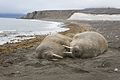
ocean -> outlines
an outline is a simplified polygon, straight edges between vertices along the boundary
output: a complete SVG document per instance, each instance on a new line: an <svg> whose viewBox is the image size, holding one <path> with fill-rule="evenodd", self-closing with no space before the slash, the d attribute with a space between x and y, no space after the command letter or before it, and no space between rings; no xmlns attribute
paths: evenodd
<svg viewBox="0 0 120 80"><path fill-rule="evenodd" d="M32 20L28 19L30 20L25 19L21 19L9 18L0 18L0 45L2 45L7 42L10 43L18 42L22 40L27 39L34 38L36 34L37 35L49 34L59 32L68 30L68 28L63 28L64 24L65 23L59 22L44 21L38 20Z"/></svg>

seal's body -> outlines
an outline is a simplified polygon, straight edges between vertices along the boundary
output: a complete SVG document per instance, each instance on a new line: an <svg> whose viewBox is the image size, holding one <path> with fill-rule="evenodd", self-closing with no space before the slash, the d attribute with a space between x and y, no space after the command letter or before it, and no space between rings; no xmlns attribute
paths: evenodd
<svg viewBox="0 0 120 80"><path fill-rule="evenodd" d="M36 53L38 54L38 58L54 59L63 58L64 57L64 53L62 53L66 51L66 48L62 45L70 46L70 43L72 39L66 36L59 34L52 34L50 35L49 35L46 37L44 39L41 43L36 49Z"/></svg>
<svg viewBox="0 0 120 80"><path fill-rule="evenodd" d="M76 34L73 38L72 43L71 41L70 46L71 48L72 46L71 51L73 55L73 56L83 58L89 58L97 56L104 53L108 48L108 43L106 39L99 33L90 31L86 31L88 32L84 32Z"/></svg>

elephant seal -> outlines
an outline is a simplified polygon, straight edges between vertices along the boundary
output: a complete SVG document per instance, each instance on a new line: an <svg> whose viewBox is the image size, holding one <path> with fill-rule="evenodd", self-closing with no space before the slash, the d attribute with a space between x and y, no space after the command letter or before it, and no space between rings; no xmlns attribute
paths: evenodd
<svg viewBox="0 0 120 80"><path fill-rule="evenodd" d="M75 57L84 58L90 58L95 57L99 55L105 53L103 52L107 51L108 47L108 42L107 41L100 33L92 31L87 31L85 32L79 33L74 36L72 42L70 43L70 47L68 46L69 47L65 46L68 48L70 48L70 51L72 52L66 52L64 53L68 53Z"/></svg>
<svg viewBox="0 0 120 80"><path fill-rule="evenodd" d="M40 58L44 58L50 60L54 60L61 59L65 56L64 52L69 50L66 49L68 48L66 48L62 45L70 46L70 43L72 39L64 35L58 34L53 34L46 36L39 46L36 48L37 57Z"/></svg>

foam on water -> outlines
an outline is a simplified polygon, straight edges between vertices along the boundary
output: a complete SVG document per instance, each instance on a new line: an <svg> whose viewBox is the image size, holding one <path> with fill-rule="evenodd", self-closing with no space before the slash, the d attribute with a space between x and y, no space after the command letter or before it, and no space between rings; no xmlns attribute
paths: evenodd
<svg viewBox="0 0 120 80"><path fill-rule="evenodd" d="M46 34L59 32L68 30L68 28L63 28L61 27L65 25L64 24L59 22L42 21L40 20L30 20L14 19L0 18L0 45L1 45L7 42L12 43L16 42L20 42L21 40L33 38L36 36L34 35L41 35Z"/></svg>

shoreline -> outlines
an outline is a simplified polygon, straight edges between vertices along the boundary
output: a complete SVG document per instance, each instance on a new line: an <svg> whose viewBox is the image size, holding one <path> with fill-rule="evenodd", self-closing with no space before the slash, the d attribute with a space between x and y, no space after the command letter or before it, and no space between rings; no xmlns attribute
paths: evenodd
<svg viewBox="0 0 120 80"><path fill-rule="evenodd" d="M22 40L19 42L12 43L8 43L8 42L2 45L0 45L0 52L1 50L0 55L3 54L8 53L12 53L16 51L18 49L29 48L41 42L44 38L45 36L46 38L46 34L42 34L44 35L38 35L34 36L34 38ZM64 23L64 26L60 27L62 28L66 28L67 29L68 27L68 30L59 32L56 32L64 35L68 35L67 36L69 35L71 38L72 35L67 34L70 33L76 33L80 31L78 30L83 31L85 31L90 28L86 27L84 29L84 25L87 26L89 26L84 24L83 26L82 24L80 29L79 27L80 25L76 23L73 22L73 23L70 21L66 21L62 20L61 22L61 20L57 21L53 20L45 20L47 21L60 22ZM48 33L47 35L49 35Z"/></svg>
<svg viewBox="0 0 120 80"><path fill-rule="evenodd" d="M117 40L113 41L114 39L120 40L116 38L112 38L113 37L118 37L120 36L115 34L113 34L117 36L113 36L111 35L109 36L106 35L110 33L106 32L104 31L107 29L102 28L105 30L101 31L103 30L98 28L103 27L100 25L105 24L111 23L112 25L108 25L112 27L114 25L117 25L118 28L118 24L116 24L120 22L120 21L87 21L71 20L62 20L48 19L44 19L47 21L60 22L64 23L64 26L60 27L63 28L69 28L69 30L64 31L60 32L56 32L70 37L74 37L72 36L76 33L87 31L96 31L102 34L107 38L109 43L109 47L115 48L119 48L119 44L113 44L117 42L115 41ZM6 43L2 45L0 45L0 55L2 54L9 53L13 53L17 51L17 49L25 49L23 48L27 49L34 46L35 45L41 44L39 43L48 35L50 34L45 35L47 34L45 34L43 35L36 35L34 38L22 40L20 42L10 43ZM102 26L108 28L107 24L106 26ZM118 35L120 33L118 32L117 32ZM109 39L111 38L113 39L113 40ZM99 25L97 24L100 23ZM111 33L112 35L112 31ZM114 42L111 42L112 41Z"/></svg>
<svg viewBox="0 0 120 80"><path fill-rule="evenodd" d="M12 19L8 20L10 19L5 19L5 20L0 18L2 22L1 21L1 25L5 26L7 27L1 27L0 30L0 43L1 41L0 45L4 44L5 43L9 43L20 42L22 40L33 38L37 35L41 35L54 33L64 31L69 29L65 28L61 27L65 25L64 24L63 22L48 21L42 20L34 20L30 19L32 20L28 20L22 19L23 20L19 19ZM4 22L9 22L5 24ZM37 28L32 27L34 26ZM17 24L14 24L15 23ZM30 29L27 29L28 28Z"/></svg>
<svg viewBox="0 0 120 80"><path fill-rule="evenodd" d="M36 38L30 40L26 40L20 43L11 44L7 44L2 47L0 47L0 51L1 50L5 51L1 54L0 55L0 79L5 80L44 80L55 80L59 78L59 80L76 80L80 79L85 80L116 80L119 78L120 78L119 74L120 72L120 32L120 22L116 22L112 21L111 22L107 21L108 22L102 21L92 22L84 21L67 21L63 20L66 26L63 26L71 29L69 30L64 32L60 32L60 34L62 34L66 35L70 37L73 37L74 34L85 31L89 30L96 31L100 33L105 36L105 37L108 41L109 45L108 51L104 54L93 58L84 59L76 58L66 58L56 61L49 61L45 59L37 59L35 56L35 50L36 48L44 38L47 35L40 36L36 36Z"/></svg>

